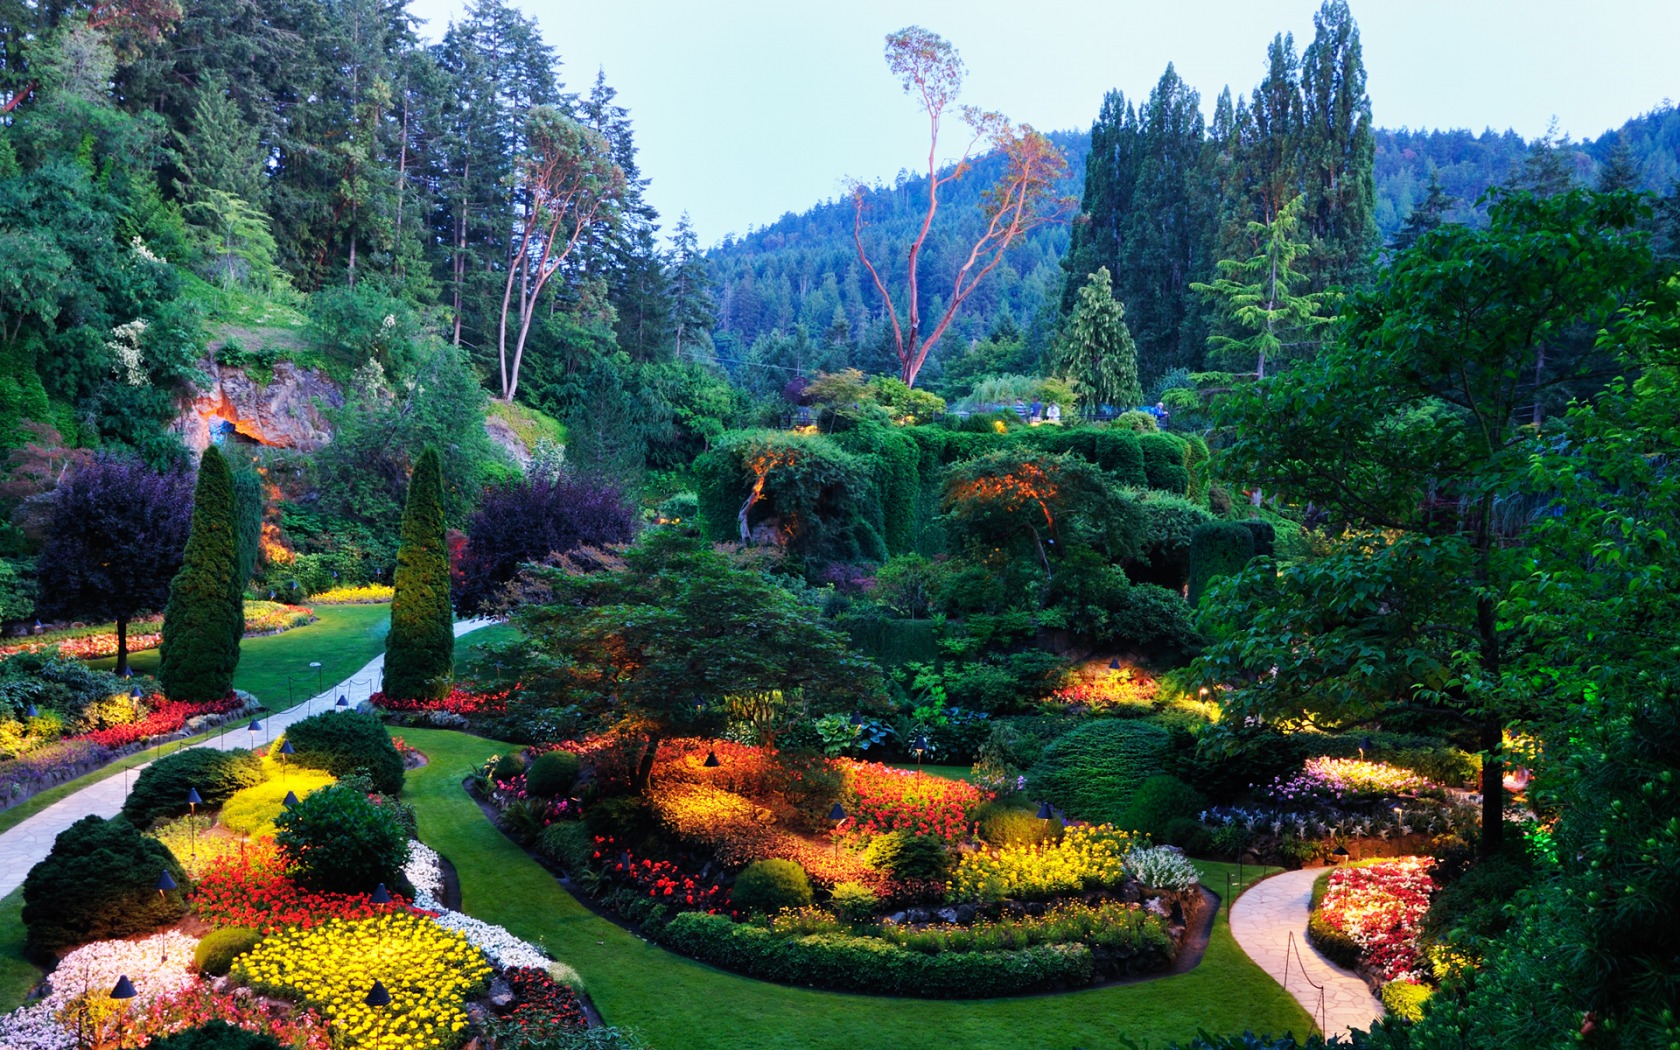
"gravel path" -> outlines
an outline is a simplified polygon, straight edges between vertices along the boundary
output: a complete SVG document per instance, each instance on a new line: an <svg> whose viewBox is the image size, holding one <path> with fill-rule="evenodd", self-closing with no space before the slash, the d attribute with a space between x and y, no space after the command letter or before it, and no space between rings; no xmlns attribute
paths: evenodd
<svg viewBox="0 0 1680 1050"><path fill-rule="evenodd" d="M0 835L0 898L20 886L31 868L47 856L58 834L77 820L90 814L110 818L120 811L127 789L144 765L126 774L114 774L62 799ZM381 687L384 657L382 653L345 680L287 710L260 719L263 731L257 744L264 744L293 722L331 708L341 693L348 693L353 682L357 691L369 695ZM234 725L194 746L227 749L252 746L252 734L242 726ZM494 622L487 619L456 621L454 628L456 638Z"/></svg>
<svg viewBox="0 0 1680 1050"><path fill-rule="evenodd" d="M1326 960L1306 939L1306 927L1313 884L1324 869L1304 869L1275 875L1252 886L1235 901L1229 913L1230 930L1245 953L1296 998L1301 1005L1322 1026L1326 1035L1344 1034L1351 1028L1367 1029L1385 1014L1384 1008L1360 977Z"/></svg>

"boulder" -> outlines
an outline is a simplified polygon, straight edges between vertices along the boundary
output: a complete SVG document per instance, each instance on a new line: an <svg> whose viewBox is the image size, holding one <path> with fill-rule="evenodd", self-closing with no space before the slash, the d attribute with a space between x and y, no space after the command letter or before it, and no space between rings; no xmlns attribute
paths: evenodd
<svg viewBox="0 0 1680 1050"><path fill-rule="evenodd" d="M259 445L313 451L331 441L331 429L321 409L343 407L342 391L324 372L282 361L275 364L271 381L261 384L242 368L219 365L212 356L199 363L208 383L194 387L175 424L184 444L198 453L214 441L243 441Z"/></svg>

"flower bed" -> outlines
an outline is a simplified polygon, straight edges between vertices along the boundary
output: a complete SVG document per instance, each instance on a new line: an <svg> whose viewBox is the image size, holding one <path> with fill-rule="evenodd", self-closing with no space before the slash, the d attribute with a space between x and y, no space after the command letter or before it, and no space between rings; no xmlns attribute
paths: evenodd
<svg viewBox="0 0 1680 1050"><path fill-rule="evenodd" d="M515 1038L540 1038L556 1029L573 1030L587 1027L587 1018L581 1002L570 986L557 983L542 969L522 967L506 969L504 976L516 998L515 1004L504 1016L504 1021L510 1028L497 1045L507 1045L509 1035Z"/></svg>
<svg viewBox="0 0 1680 1050"><path fill-rule="evenodd" d="M952 844L966 835L973 810L988 798L973 784L875 764L842 760L848 806L848 819L841 827L843 837L871 837L897 830L907 830L920 835L932 835Z"/></svg>
<svg viewBox="0 0 1680 1050"><path fill-rule="evenodd" d="M952 897L959 900L1039 899L1120 885L1126 878L1125 856L1140 843L1136 835L1106 825L1069 827L1059 842L1020 845L962 856L949 889Z"/></svg>
<svg viewBox="0 0 1680 1050"><path fill-rule="evenodd" d="M611 881L627 884L642 892L646 897L677 910L696 910L734 915L729 892L718 876L685 872L674 862L643 857L639 860L609 837L597 836L594 857L604 875Z"/></svg>
<svg viewBox="0 0 1680 1050"><path fill-rule="evenodd" d="M401 713L425 713L440 711L463 716L483 714L502 714L506 712L509 691L495 692L475 692L464 690L456 685L446 697L435 699L399 699L390 697L381 691L370 695L369 702L383 710Z"/></svg>
<svg viewBox="0 0 1680 1050"><path fill-rule="evenodd" d="M377 584L365 584L358 586L336 587L311 595L310 600L316 604L329 605L352 604L374 604L391 602L395 590L391 585Z"/></svg>
<svg viewBox="0 0 1680 1050"><path fill-rule="evenodd" d="M1438 887L1430 873L1435 861L1427 857L1407 857L1336 869L1329 874L1327 889L1313 916L1352 941L1359 948L1360 963L1386 982L1400 979L1421 980L1423 966L1418 945L1419 926Z"/></svg>
<svg viewBox="0 0 1680 1050"><path fill-rule="evenodd" d="M103 766L114 757L113 749L92 740L72 739L54 742L15 759L0 763L0 805L9 806L53 785L76 777Z"/></svg>
<svg viewBox="0 0 1680 1050"><path fill-rule="evenodd" d="M193 988L199 980L190 968L197 940L174 930L144 938L95 942L66 953L53 974L47 996L0 1019L0 1045L10 1050L70 1050L78 1045L78 1026L91 1034L94 1045L112 1044L119 1024L132 1028L131 1013L149 1008L155 1001ZM109 992L123 974L129 977L139 995L128 1005L109 998Z"/></svg>
<svg viewBox="0 0 1680 1050"><path fill-rule="evenodd" d="M267 937L235 962L231 976L261 992L314 1006L326 1016L341 1046L371 1045L377 1038L382 1046L411 1050L454 1047L463 1042L468 1024L464 1001L483 990L492 972L488 961L459 934L445 930L425 917L407 911L359 920L331 919L314 928L292 928ZM368 1007L363 1000L376 979L392 993L389 1006Z"/></svg>
<svg viewBox="0 0 1680 1050"><path fill-rule="evenodd" d="M82 734L74 739L84 739L114 750L154 737L179 732L189 719L209 715L223 715L242 710L246 702L231 694L223 699L201 703L191 703L166 699L157 693L146 700L149 713L138 721Z"/></svg>
<svg viewBox="0 0 1680 1050"><path fill-rule="evenodd" d="M0 659L25 652L41 652L56 648L63 656L86 660L108 658L117 654L117 639L115 622L51 631L0 645ZM249 635L276 633L312 622L316 617L312 609L277 602L249 600L244 603L245 633ZM134 653L156 648L161 644L162 615L130 620L126 638L126 652Z"/></svg>
<svg viewBox="0 0 1680 1050"><path fill-rule="evenodd" d="M270 601L255 601L249 600L244 602L244 634L257 635L277 633L313 622L317 618L311 608Z"/></svg>
<svg viewBox="0 0 1680 1050"><path fill-rule="evenodd" d="M331 921L359 920L407 911L407 904L400 895L392 894L392 904L376 905L367 894L314 893L300 888L282 873L277 853L270 842L258 840L240 854L219 858L207 865L205 875L194 888L192 905L204 921L215 927L245 926L267 934L291 927L306 929Z"/></svg>
<svg viewBox="0 0 1680 1050"><path fill-rule="evenodd" d="M1379 762L1350 758L1323 757L1307 759L1301 773L1287 779L1279 778L1263 790L1265 794L1280 804L1335 800L1372 795L1394 795L1432 788L1438 786L1409 770Z"/></svg>

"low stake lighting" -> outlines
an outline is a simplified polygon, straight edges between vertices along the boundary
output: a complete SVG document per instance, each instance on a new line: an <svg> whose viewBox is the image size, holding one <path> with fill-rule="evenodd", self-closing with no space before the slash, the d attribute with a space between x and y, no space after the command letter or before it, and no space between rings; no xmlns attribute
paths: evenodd
<svg viewBox="0 0 1680 1050"><path fill-rule="evenodd" d="M364 1000L364 1004L371 1007L382 1008L389 1006L392 997L377 978ZM377 1050L380 1039L382 1024L375 1022L375 1045Z"/></svg>
<svg viewBox="0 0 1680 1050"><path fill-rule="evenodd" d="M284 738L279 749L280 759L282 767L283 785L286 781L288 772L287 765L287 758L295 753L293 746L288 738Z"/></svg>
<svg viewBox="0 0 1680 1050"><path fill-rule="evenodd" d="M916 756L918 765L920 765L924 753L930 748L925 734L918 734L915 738L912 744L912 749Z"/></svg>
<svg viewBox="0 0 1680 1050"><path fill-rule="evenodd" d="M283 808L290 808L297 805L299 801L294 792L289 790L282 802Z"/></svg>
<svg viewBox="0 0 1680 1050"><path fill-rule="evenodd" d="M350 705L346 694L341 694L337 701L335 706L340 709L347 709Z"/></svg>
<svg viewBox="0 0 1680 1050"><path fill-rule="evenodd" d="M160 894L160 898L163 898L168 892L177 888L177 884L168 870L164 869L156 883L156 887Z"/></svg>
<svg viewBox="0 0 1680 1050"><path fill-rule="evenodd" d="M378 905L382 905L391 903L392 899L385 884L381 882L377 886L371 897L371 903Z"/></svg>
<svg viewBox="0 0 1680 1050"><path fill-rule="evenodd" d="M719 767L721 763L715 753L715 749L709 749L708 754L702 765L708 768L714 768Z"/></svg>
<svg viewBox="0 0 1680 1050"><path fill-rule="evenodd" d="M189 831L191 856L196 860L196 805L203 801L195 787L189 787L186 800L189 805Z"/></svg>
<svg viewBox="0 0 1680 1050"><path fill-rule="evenodd" d="M135 998L138 994L137 990L127 975L123 973L109 994L111 999L119 1001L123 1004L125 1015L127 1001ZM119 1050L124 1044L124 1031L122 1018L120 1015L118 1020Z"/></svg>
<svg viewBox="0 0 1680 1050"><path fill-rule="evenodd" d="M1044 800L1041 804L1037 813L1037 819L1048 821L1053 819L1054 813L1052 808L1048 802Z"/></svg>
<svg viewBox="0 0 1680 1050"><path fill-rule="evenodd" d="M847 814L842 805L837 801L830 810L829 818L835 825L837 831L839 825L847 819ZM839 841L837 836L831 836L836 857L839 851Z"/></svg>

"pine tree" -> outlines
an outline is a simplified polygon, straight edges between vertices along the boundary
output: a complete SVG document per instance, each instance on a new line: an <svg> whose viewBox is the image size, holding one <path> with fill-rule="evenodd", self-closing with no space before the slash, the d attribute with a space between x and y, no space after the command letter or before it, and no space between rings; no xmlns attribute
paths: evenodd
<svg viewBox="0 0 1680 1050"><path fill-rule="evenodd" d="M1531 143L1519 169L1513 175L1509 184L1512 188L1533 193L1539 197L1549 197L1566 192L1573 186L1572 157L1568 136L1561 134L1557 119L1553 116L1543 137Z"/></svg>
<svg viewBox="0 0 1680 1050"><path fill-rule="evenodd" d="M671 251L668 258L666 277L670 291L676 357L681 359L685 352L693 360L708 361L713 359L712 332L717 326L717 307L713 292L715 284L688 214L684 211L673 232ZM845 316L837 304L835 310L843 323ZM844 341L850 342L849 324Z"/></svg>
<svg viewBox="0 0 1680 1050"><path fill-rule="evenodd" d="M1375 140L1358 28L1345 0L1326 0L1314 18L1315 38L1304 53L1301 68L1302 110L1298 159L1302 193L1306 198L1303 221L1312 247L1310 266L1315 288L1358 285L1368 273L1379 238L1375 218Z"/></svg>
<svg viewBox="0 0 1680 1050"><path fill-rule="evenodd" d="M216 447L207 448L200 462L189 535L180 571L172 582L162 628L160 682L168 698L191 702L206 702L223 698L231 688L244 628L234 487L228 464Z"/></svg>
<svg viewBox="0 0 1680 1050"><path fill-rule="evenodd" d="M419 459L412 474L402 521L384 671L384 691L398 699L440 698L448 693L452 683L454 642L451 611L449 566L445 538L440 457L435 449L428 447Z"/></svg>
<svg viewBox="0 0 1680 1050"><path fill-rule="evenodd" d="M1456 199L1446 192L1440 181L1438 170L1431 168L1427 197L1411 211L1401 229L1395 236L1393 248L1396 252L1403 251L1410 247L1424 234L1440 226Z"/></svg>
<svg viewBox="0 0 1680 1050"><path fill-rule="evenodd" d="M1617 140L1598 175L1597 188L1599 192L1609 192L1637 190L1641 181L1638 161L1627 135L1623 133Z"/></svg>
<svg viewBox="0 0 1680 1050"><path fill-rule="evenodd" d="M1125 320L1125 307L1112 296L1110 276L1105 267L1087 276L1067 326L1058 355L1057 370L1074 382L1081 401L1087 406L1107 405L1124 408L1138 405L1144 397L1138 379L1137 351Z"/></svg>
<svg viewBox="0 0 1680 1050"><path fill-rule="evenodd" d="M1062 261L1065 278L1061 301L1062 316L1072 315L1086 276L1105 266L1112 273L1119 272L1120 247L1137 177L1139 158L1139 132L1136 112L1120 91L1112 90L1105 95L1098 116L1091 129L1080 214L1072 228L1069 248Z"/></svg>

